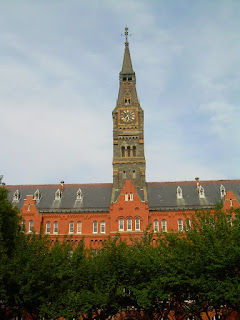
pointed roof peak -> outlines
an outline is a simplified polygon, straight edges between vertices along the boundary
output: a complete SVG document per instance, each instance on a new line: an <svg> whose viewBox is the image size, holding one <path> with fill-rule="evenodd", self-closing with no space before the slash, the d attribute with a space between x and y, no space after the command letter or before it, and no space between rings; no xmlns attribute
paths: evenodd
<svg viewBox="0 0 240 320"><path fill-rule="evenodd" d="M131 60L129 47L128 36L128 28L126 25L125 30L125 38L126 36L125 43L125 49L123 62L122 69L120 73L121 74L134 74L134 73Z"/></svg>

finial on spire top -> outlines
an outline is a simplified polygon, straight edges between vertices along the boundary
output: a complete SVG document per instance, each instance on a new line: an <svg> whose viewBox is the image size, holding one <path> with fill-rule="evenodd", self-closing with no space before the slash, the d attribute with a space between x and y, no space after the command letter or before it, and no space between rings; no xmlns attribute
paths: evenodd
<svg viewBox="0 0 240 320"><path fill-rule="evenodd" d="M126 45L128 45L128 34L130 36L132 35L128 33L128 28L126 25L124 34L126 39L125 44ZM122 36L123 36L123 35L122 34Z"/></svg>

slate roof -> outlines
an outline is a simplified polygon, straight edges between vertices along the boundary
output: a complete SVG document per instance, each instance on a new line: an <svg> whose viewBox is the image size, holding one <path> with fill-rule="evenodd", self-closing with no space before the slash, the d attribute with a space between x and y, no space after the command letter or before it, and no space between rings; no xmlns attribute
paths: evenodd
<svg viewBox="0 0 240 320"><path fill-rule="evenodd" d="M27 195L33 195L37 189L39 190L41 195L40 201L36 203L36 207L40 213L47 212L108 212L110 206L112 187L112 183L100 184L64 184L64 189L60 200L55 200L55 192L61 188L60 184L52 185L9 185L5 187L10 191L8 196L10 201L14 200L13 199L14 193L18 189L20 193L20 200L15 204L20 208L23 206L23 202ZM77 191L81 188L82 196L82 200L77 200Z"/></svg>
<svg viewBox="0 0 240 320"><path fill-rule="evenodd" d="M76 212L80 213L85 212L109 212L113 183L101 183L99 184L64 184L64 189L61 200L55 200L55 192L61 188L60 184L52 185L6 185L7 189L10 191L8 197L12 202L15 191L19 189L20 195L20 201L14 202L20 209L23 205L23 202L27 195L33 195L36 190L39 190L41 195L40 201L35 204L40 213L61 212L67 213ZM223 185L226 191L231 189L237 197L238 202L240 203L240 180L212 180L208 181L200 181L200 185L204 188L205 198L200 199L196 185L196 181L162 182L148 182L147 187L149 210L152 211L185 210L203 208L212 208L216 203L221 201L220 186ZM182 189L183 199L177 199L177 188L179 185ZM77 200L77 191L81 189L83 197L81 201ZM143 199L143 191L139 189L137 192L141 199ZM121 191L119 191L115 199L117 199Z"/></svg>
<svg viewBox="0 0 240 320"><path fill-rule="evenodd" d="M147 183L147 187L149 206L150 210L164 211L171 210L179 210L207 208L211 208L217 203L221 201L220 186L223 185L226 191L231 189L237 197L238 202L240 203L240 180L212 180L208 181L199 181L200 184L204 189L205 198L200 198L198 193L196 181L165 182L153 182ZM179 185L182 190L183 198L181 199L177 199L177 188Z"/></svg>

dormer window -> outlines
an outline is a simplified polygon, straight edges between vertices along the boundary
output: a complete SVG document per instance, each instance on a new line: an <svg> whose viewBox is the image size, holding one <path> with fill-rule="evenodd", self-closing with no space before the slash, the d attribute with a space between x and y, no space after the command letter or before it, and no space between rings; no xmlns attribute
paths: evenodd
<svg viewBox="0 0 240 320"><path fill-rule="evenodd" d="M13 197L13 201L19 201L20 199L20 194L19 190L16 190Z"/></svg>
<svg viewBox="0 0 240 320"><path fill-rule="evenodd" d="M179 185L177 188L177 199L182 199L183 198L182 191L181 187Z"/></svg>
<svg viewBox="0 0 240 320"><path fill-rule="evenodd" d="M201 186L199 188L199 192L198 190L199 194L199 198L205 198L204 188Z"/></svg>
<svg viewBox="0 0 240 320"><path fill-rule="evenodd" d="M59 188L55 193L55 200L58 201L61 199L61 193Z"/></svg>
<svg viewBox="0 0 240 320"><path fill-rule="evenodd" d="M38 202L39 200L40 202L41 195L39 190L36 190L34 194L34 200Z"/></svg>
<svg viewBox="0 0 240 320"><path fill-rule="evenodd" d="M77 192L77 199L78 201L82 201L83 197L81 189L80 188Z"/></svg>
<svg viewBox="0 0 240 320"><path fill-rule="evenodd" d="M220 193L222 200L226 194L226 191L224 186L222 184L220 187Z"/></svg>

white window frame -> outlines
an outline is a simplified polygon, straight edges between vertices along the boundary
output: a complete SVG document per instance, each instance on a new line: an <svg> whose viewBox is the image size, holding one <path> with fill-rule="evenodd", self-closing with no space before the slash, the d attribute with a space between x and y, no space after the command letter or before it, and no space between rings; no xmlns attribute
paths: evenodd
<svg viewBox="0 0 240 320"><path fill-rule="evenodd" d="M186 231L189 231L191 228L191 220L188 218L187 217L185 224L186 222Z"/></svg>
<svg viewBox="0 0 240 320"><path fill-rule="evenodd" d="M119 220L119 231L124 231L124 220L125 219L121 218Z"/></svg>
<svg viewBox="0 0 240 320"><path fill-rule="evenodd" d="M159 232L159 221L156 219L155 219L153 224L154 232Z"/></svg>
<svg viewBox="0 0 240 320"><path fill-rule="evenodd" d="M178 219L178 231L181 232L183 231L183 220L182 219Z"/></svg>
<svg viewBox="0 0 240 320"><path fill-rule="evenodd" d="M161 222L161 228L162 232L167 232L167 222L164 218Z"/></svg>
<svg viewBox="0 0 240 320"><path fill-rule="evenodd" d="M127 220L127 231L131 231L132 229L132 220L133 219L129 218Z"/></svg>
<svg viewBox="0 0 240 320"><path fill-rule="evenodd" d="M135 221L135 229L136 231L140 231L140 218L136 218Z"/></svg>
<svg viewBox="0 0 240 320"><path fill-rule="evenodd" d="M53 232L54 234L58 234L58 223L56 220L53 224Z"/></svg>
<svg viewBox="0 0 240 320"><path fill-rule="evenodd" d="M28 231L29 233L33 232L33 224L34 224L33 220L30 220L29 223L29 227Z"/></svg>
<svg viewBox="0 0 240 320"><path fill-rule="evenodd" d="M45 232L46 234L50 234L50 231L51 225L50 221L47 221L46 223L46 227Z"/></svg>
<svg viewBox="0 0 240 320"><path fill-rule="evenodd" d="M205 194L204 189L200 184L199 191L199 198L205 198Z"/></svg>
<svg viewBox="0 0 240 320"><path fill-rule="evenodd" d="M74 223L75 222L71 221L69 223L69 234L73 234L74 232Z"/></svg>
<svg viewBox="0 0 240 320"><path fill-rule="evenodd" d="M77 232L78 234L82 234L82 223L83 222L79 221L77 223Z"/></svg>
<svg viewBox="0 0 240 320"><path fill-rule="evenodd" d="M101 221L100 226L100 233L106 233L106 226L105 221Z"/></svg>
<svg viewBox="0 0 240 320"><path fill-rule="evenodd" d="M128 193L125 193L125 201L128 201Z"/></svg>
<svg viewBox="0 0 240 320"><path fill-rule="evenodd" d="M98 233L98 223L99 222L95 221L93 223L93 233L96 233L94 234Z"/></svg>
<svg viewBox="0 0 240 320"><path fill-rule="evenodd" d="M183 198L182 191L181 187L179 185L177 188L177 199L182 199Z"/></svg>
<svg viewBox="0 0 240 320"><path fill-rule="evenodd" d="M133 201L133 193L130 193L130 198L129 196L130 201Z"/></svg>
<svg viewBox="0 0 240 320"><path fill-rule="evenodd" d="M57 201L61 200L61 192L59 188L55 193L55 200Z"/></svg>
<svg viewBox="0 0 240 320"><path fill-rule="evenodd" d="M77 201L82 201L83 199L83 197L81 189L78 189L77 194Z"/></svg>

